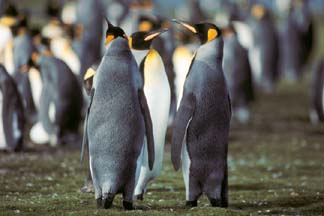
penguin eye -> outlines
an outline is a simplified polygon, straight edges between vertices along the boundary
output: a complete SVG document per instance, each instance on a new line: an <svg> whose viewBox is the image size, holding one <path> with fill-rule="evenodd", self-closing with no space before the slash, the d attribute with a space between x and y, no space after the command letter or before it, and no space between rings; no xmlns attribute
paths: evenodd
<svg viewBox="0 0 324 216"><path fill-rule="evenodd" d="M216 29L213 29L212 28L208 29L208 31L207 36L208 34L207 38L207 42L208 42L216 38L218 35L219 34Z"/></svg>

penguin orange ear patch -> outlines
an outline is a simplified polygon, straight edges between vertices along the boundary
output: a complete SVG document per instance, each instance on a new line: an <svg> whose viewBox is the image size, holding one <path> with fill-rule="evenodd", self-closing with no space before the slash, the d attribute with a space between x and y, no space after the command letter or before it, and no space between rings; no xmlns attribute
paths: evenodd
<svg viewBox="0 0 324 216"><path fill-rule="evenodd" d="M105 44L106 45L107 45L116 37L113 35L109 35L106 37Z"/></svg>
<svg viewBox="0 0 324 216"><path fill-rule="evenodd" d="M208 42L216 38L218 35L219 34L217 30L215 29L211 29L213 28L209 29L208 30L208 35L207 42Z"/></svg>
<svg viewBox="0 0 324 216"><path fill-rule="evenodd" d="M152 24L151 23L147 21L144 21L140 23L138 27L139 31L150 31L152 28Z"/></svg>
<svg viewBox="0 0 324 216"><path fill-rule="evenodd" d="M259 19L261 19L263 16L264 18L264 16L266 12L264 6L257 4L258 5L254 5L252 8L251 12L253 16Z"/></svg>
<svg viewBox="0 0 324 216"><path fill-rule="evenodd" d="M94 76L96 72L93 68L90 67L86 72L84 76L84 81L85 81Z"/></svg>
<svg viewBox="0 0 324 216"><path fill-rule="evenodd" d="M37 52L33 52L31 58L33 62L37 62L39 56Z"/></svg>

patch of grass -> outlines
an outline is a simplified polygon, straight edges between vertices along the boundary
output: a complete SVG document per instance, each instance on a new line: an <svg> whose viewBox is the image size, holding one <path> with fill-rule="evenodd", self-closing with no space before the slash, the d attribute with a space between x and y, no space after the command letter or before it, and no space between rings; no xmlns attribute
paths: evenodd
<svg viewBox="0 0 324 216"><path fill-rule="evenodd" d="M57 150L42 148L34 152L15 154L0 154L0 209L1 215L12 215L16 214L29 215L112 215L216 215L297 215L321 215L324 211L324 160L323 156L324 144L324 125L312 126L308 120L307 94L308 82L304 81L296 85L288 85L282 82L276 92L270 95L258 95L258 101L252 106L253 120L247 125L241 125L233 124L230 135L229 154L229 198L230 204L228 209L211 208L206 197L200 199L198 208L187 209L184 205L185 201L184 185L181 172L174 172L170 160L169 145L167 147L162 175L151 183L143 202L135 203L142 209L126 213L122 208L122 202L120 194L116 197L113 208L109 210L100 210L95 208L94 194L83 194L79 192L86 175L86 165L81 168L79 164L79 150L63 149Z"/></svg>

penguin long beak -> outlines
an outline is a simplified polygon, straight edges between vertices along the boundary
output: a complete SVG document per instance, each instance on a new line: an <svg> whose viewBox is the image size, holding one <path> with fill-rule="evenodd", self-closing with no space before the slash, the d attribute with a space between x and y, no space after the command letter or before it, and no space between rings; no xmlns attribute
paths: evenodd
<svg viewBox="0 0 324 216"><path fill-rule="evenodd" d="M164 29L158 30L149 32L148 34L144 39L144 41L148 41L153 39L160 35L161 34L169 30L166 28Z"/></svg>
<svg viewBox="0 0 324 216"><path fill-rule="evenodd" d="M181 25L192 32L196 34L197 33L198 33L195 27L188 23L184 21L181 21L176 19L172 19L172 22L175 22Z"/></svg>

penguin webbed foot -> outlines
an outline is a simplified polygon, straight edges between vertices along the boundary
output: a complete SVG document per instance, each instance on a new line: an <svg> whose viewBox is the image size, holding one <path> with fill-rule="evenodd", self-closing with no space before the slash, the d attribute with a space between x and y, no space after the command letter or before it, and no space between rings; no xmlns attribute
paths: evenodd
<svg viewBox="0 0 324 216"><path fill-rule="evenodd" d="M210 203L212 207L220 207L224 208L228 206L227 202L225 202L222 200L221 199L209 198Z"/></svg>
<svg viewBox="0 0 324 216"><path fill-rule="evenodd" d="M102 197L100 197L96 199L97 208L101 208L102 206Z"/></svg>
<svg viewBox="0 0 324 216"><path fill-rule="evenodd" d="M108 193L103 195L105 196L102 198L102 205L101 203L102 208L107 209L109 209L112 205L114 198L114 194Z"/></svg>
<svg viewBox="0 0 324 216"><path fill-rule="evenodd" d="M133 202L129 202L124 200L123 203L124 208L126 211L133 210L134 210Z"/></svg>
<svg viewBox="0 0 324 216"><path fill-rule="evenodd" d="M144 192L142 192L142 193L135 196L136 200L138 200L143 201L144 197Z"/></svg>
<svg viewBox="0 0 324 216"><path fill-rule="evenodd" d="M197 200L193 200L195 201L186 201L186 207L191 207L189 208L193 207L197 207L198 205Z"/></svg>

